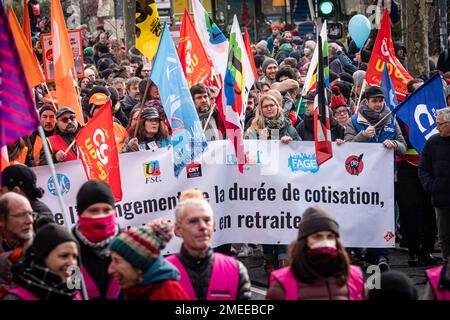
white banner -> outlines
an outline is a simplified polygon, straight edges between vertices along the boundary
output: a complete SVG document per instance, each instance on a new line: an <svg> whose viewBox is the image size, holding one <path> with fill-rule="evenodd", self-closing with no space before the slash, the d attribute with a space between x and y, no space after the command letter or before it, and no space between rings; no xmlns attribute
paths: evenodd
<svg viewBox="0 0 450 320"><path fill-rule="evenodd" d="M305 209L313 205L320 205L333 213L339 223L341 237L346 247L393 247L395 243L393 152L386 149L380 144L349 143L333 147L334 157L318 168L315 158L313 142L294 142L284 145L277 141L245 141L249 162L242 175L238 171L232 143L224 141L209 142L208 149L199 163L188 166L178 179L174 177L171 150L163 149L130 153L120 155L123 200L116 205L118 221L122 228L144 224L159 217L174 221L174 211L179 193L190 188L198 188L207 194L215 214L216 232L214 238L215 246L226 243L246 243L287 244L296 239L298 225ZM79 160L55 165L64 200L70 211L70 226L76 222L76 193L86 178ZM58 223L63 224L63 217L59 208L53 180L47 167L39 167L35 169L38 178L38 184L46 190L43 201L52 209ZM178 251L180 239L171 241L167 249L171 252Z"/></svg>

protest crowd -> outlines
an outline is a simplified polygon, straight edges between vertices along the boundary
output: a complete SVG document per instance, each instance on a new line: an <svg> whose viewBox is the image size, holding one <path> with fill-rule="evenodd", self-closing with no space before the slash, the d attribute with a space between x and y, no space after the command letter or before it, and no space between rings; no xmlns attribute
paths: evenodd
<svg viewBox="0 0 450 320"><path fill-rule="evenodd" d="M135 47L129 48L99 25L93 34L81 25L84 64L81 77L65 79L56 73L63 67L54 65L54 82L37 81L28 87L30 69L25 64L18 38L27 39L20 28L14 28L12 14L2 7L2 34L14 38L1 43L9 46L11 68L18 68L14 75L28 88L20 89L2 79L1 126L14 122L6 113L34 108L36 115L20 117L29 124L18 123L11 132L2 130L0 138L2 150L0 205L0 300L248 300L252 298L250 274L240 258L249 256L255 247L262 246L268 287L266 300L363 300L367 299L450 300L450 56L444 51L437 62L430 61L430 73L414 79L409 75L403 45L390 41L392 67L402 80L390 79L387 62L382 70L376 70L374 57L380 50L377 35L358 43L348 34L346 43L327 39L326 31L302 37L291 25L271 24L272 34L266 39L255 39L254 44L232 26L229 41L220 33L227 48L222 70L218 70L222 62L202 45L204 34L189 35L205 67L194 76L186 59L187 45L181 40L177 50L183 79L173 78L171 85L191 93L179 103L192 105L191 117L205 137L199 144L230 138L230 130L237 130L243 140L279 140L283 145L299 141L321 141L325 155L333 148L355 143L380 144L393 153L392 163L395 171L396 234L409 254L408 266L427 266L425 293L420 297L409 276L391 269L388 248L345 248L341 238L343 231L332 211L315 205L295 214L302 215L296 238L289 244L226 244L213 248L215 212L200 190L189 189L182 192L170 219L149 221L144 225L122 228L117 222L115 206L119 199L111 181L97 176L77 187L75 225L70 228L56 223L51 209L41 199L45 191L37 182L35 168L85 159L90 150L83 149L79 137L91 123L94 130L107 122L111 129L101 138L118 154L166 148L176 150L182 128L175 120L175 105L167 93L168 82L158 63L168 51L160 49L170 36L166 27L154 30L161 42L152 43L153 56L149 57L137 40ZM404 110L417 107L414 99L427 90L441 99L433 105L437 112L429 117L434 133L419 138ZM52 1L52 16L32 19L30 53L39 66L43 64L37 33L53 32L50 26L58 21L56 1ZM381 289L368 289L364 283L362 263L377 266L381 272ZM177 253L165 256L164 250L175 235L183 241ZM187 13L182 23L193 32L202 26L194 12L195 28ZM390 17L386 10L378 33L385 27L390 31ZM81 282L72 285L74 268L79 270ZM437 240L442 256L433 255ZM231 109L238 118L228 117ZM201 6L198 0L193 0L194 7ZM59 36L66 27L59 25ZM38 126L42 127L45 140L39 132ZM13 98L23 93L25 98Z"/></svg>

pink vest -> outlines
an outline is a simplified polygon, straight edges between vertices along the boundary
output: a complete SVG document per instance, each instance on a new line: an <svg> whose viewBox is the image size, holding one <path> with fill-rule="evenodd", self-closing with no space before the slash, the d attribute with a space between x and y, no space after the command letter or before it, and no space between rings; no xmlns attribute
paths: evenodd
<svg viewBox="0 0 450 320"><path fill-rule="evenodd" d="M206 300L236 300L239 281L239 274L237 262L234 258L218 253L214 253L214 260L211 278L209 283ZM183 288L186 292L191 300L197 300L197 297L191 283L188 273L179 259L176 254L166 257L166 260L173 264L180 272L180 282Z"/></svg>
<svg viewBox="0 0 450 320"><path fill-rule="evenodd" d="M426 270L426 272L427 276L435 294L437 300L450 300L450 291L446 290L440 290L439 287L439 282L441 273L443 266L439 266L434 268Z"/></svg>
<svg viewBox="0 0 450 320"><path fill-rule="evenodd" d="M298 282L295 277L290 267L285 267L272 272L270 278L270 284L275 278L279 281L285 290L285 300L298 300ZM363 295L364 287L363 276L360 268L355 266L351 265L349 275L347 282L349 293L349 300L363 300Z"/></svg>
<svg viewBox="0 0 450 320"><path fill-rule="evenodd" d="M81 264L81 271L83 275L83 277L85 281L87 291L89 299L95 299L101 296L101 295L94 281L87 271L85 267ZM106 295L106 299L109 300L117 300L119 294L120 286L116 279L112 277L110 277L108 288Z"/></svg>
<svg viewBox="0 0 450 320"><path fill-rule="evenodd" d="M24 288L22 287L18 287L13 289L8 292L17 296L23 300L40 300L39 298ZM75 296L73 300L82 300L82 297L80 293L78 292Z"/></svg>

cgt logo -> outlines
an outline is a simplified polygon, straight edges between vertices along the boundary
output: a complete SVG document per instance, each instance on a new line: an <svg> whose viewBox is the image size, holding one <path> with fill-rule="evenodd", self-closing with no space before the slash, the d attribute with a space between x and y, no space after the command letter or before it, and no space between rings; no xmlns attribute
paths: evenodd
<svg viewBox="0 0 450 320"><path fill-rule="evenodd" d="M57 174L57 178L59 187L60 187L61 195L63 196L69 192L70 190L71 184L69 179L66 175L62 174ZM47 184L47 187L49 191L52 195L57 196L57 192L55 183L53 177L50 177Z"/></svg>
<svg viewBox="0 0 450 320"><path fill-rule="evenodd" d="M288 159L288 166L291 170L293 172L301 171L314 173L318 172L319 168L319 167L317 163L315 154L309 154L304 153L300 154L290 155Z"/></svg>
<svg viewBox="0 0 450 320"><path fill-rule="evenodd" d="M358 155L360 156L353 155L347 158L345 162L345 166L346 170L350 175L354 175L358 176L363 170L364 166L364 164L362 160L363 156L363 154Z"/></svg>
<svg viewBox="0 0 450 320"><path fill-rule="evenodd" d="M187 177L188 178L193 178L200 177L202 176L202 172L201 165L198 163L191 163L186 167Z"/></svg>
<svg viewBox="0 0 450 320"><path fill-rule="evenodd" d="M144 163L143 164L144 175L146 179L146 184L151 183L153 183L162 182L161 177L161 173L159 161L152 161Z"/></svg>

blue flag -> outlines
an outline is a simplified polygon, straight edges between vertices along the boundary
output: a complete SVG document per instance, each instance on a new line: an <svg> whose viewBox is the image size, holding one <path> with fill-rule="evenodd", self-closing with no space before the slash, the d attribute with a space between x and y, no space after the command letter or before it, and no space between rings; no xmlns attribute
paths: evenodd
<svg viewBox="0 0 450 320"><path fill-rule="evenodd" d="M409 127L409 139L414 148L420 153L422 150L426 142L430 137L438 132L436 128L436 114L438 110L446 107L446 103L442 81L440 75L436 74L424 84L404 100L394 111L399 119L400 119Z"/></svg>
<svg viewBox="0 0 450 320"><path fill-rule="evenodd" d="M397 107L398 103L397 96L396 98L395 90L390 77L389 72L387 65L387 63L385 63L383 73L382 72L381 86L385 92L385 101L388 108L392 111L393 111L395 107Z"/></svg>
<svg viewBox="0 0 450 320"><path fill-rule="evenodd" d="M161 37L158 50L153 65L152 73L150 78L158 87L163 107L173 129L171 143L173 147L174 161L174 173L177 178L181 171L206 149L207 145L206 139L193 101L182 69L176 49L167 26L165 24Z"/></svg>

